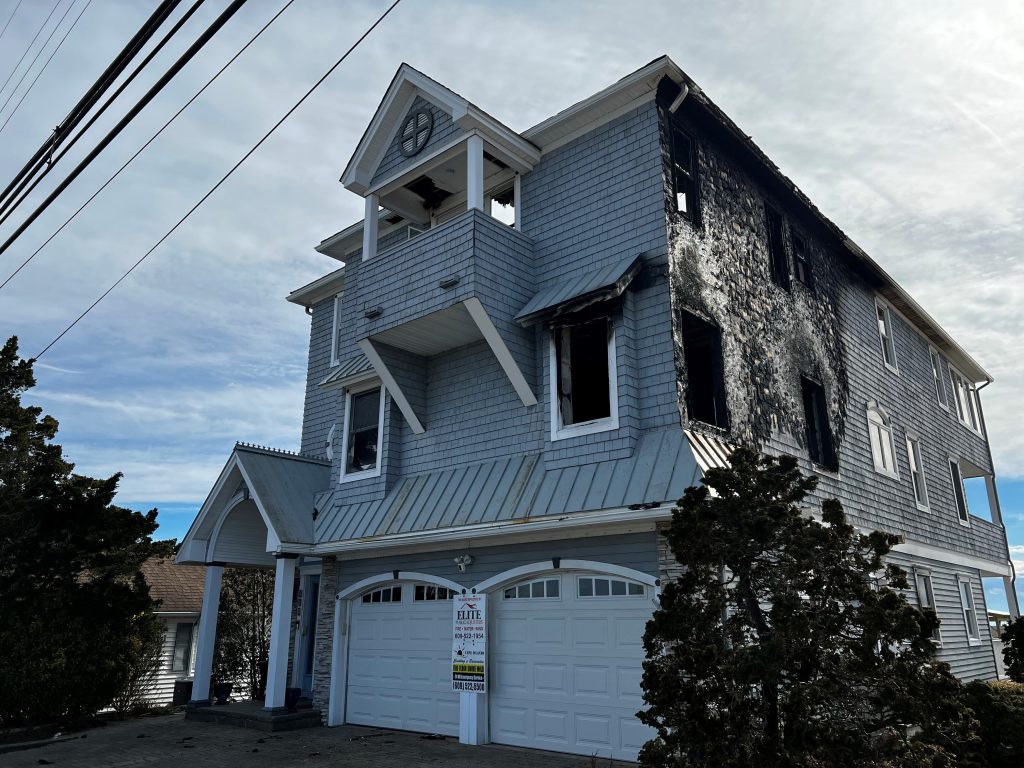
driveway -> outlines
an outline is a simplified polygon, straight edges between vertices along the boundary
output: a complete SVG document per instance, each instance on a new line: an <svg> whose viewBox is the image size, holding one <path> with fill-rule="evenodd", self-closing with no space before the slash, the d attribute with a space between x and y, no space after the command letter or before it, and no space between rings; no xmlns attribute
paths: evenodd
<svg viewBox="0 0 1024 768"><path fill-rule="evenodd" d="M182 714L122 722L82 732L78 737L29 750L0 754L0 764L6 768L37 768L43 764L61 768L182 768L279 768L293 766L334 766L348 768L417 768L421 766L442 766L448 768L607 768L612 765L618 768L632 764L568 755L494 745L478 747L461 746L455 739L429 740L418 734L352 726L308 729L281 733L267 733L230 726L184 720Z"/></svg>

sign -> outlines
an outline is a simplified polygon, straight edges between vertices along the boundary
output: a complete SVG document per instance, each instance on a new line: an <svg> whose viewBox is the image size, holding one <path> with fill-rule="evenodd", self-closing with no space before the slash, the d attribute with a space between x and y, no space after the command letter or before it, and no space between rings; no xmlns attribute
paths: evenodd
<svg viewBox="0 0 1024 768"><path fill-rule="evenodd" d="M455 594L453 598L453 629L452 678L453 690L482 693L486 691L486 599L485 595Z"/></svg>

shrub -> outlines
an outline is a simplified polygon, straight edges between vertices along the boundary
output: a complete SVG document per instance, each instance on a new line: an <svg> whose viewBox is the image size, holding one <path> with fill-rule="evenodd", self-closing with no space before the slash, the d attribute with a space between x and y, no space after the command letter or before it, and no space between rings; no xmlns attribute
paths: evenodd
<svg viewBox="0 0 1024 768"><path fill-rule="evenodd" d="M1003 655L1006 666L1007 674L1011 680L1020 683L1024 683L1024 617L1020 617L1008 623L1001 636L1003 644Z"/></svg>
<svg viewBox="0 0 1024 768"><path fill-rule="evenodd" d="M962 756L961 765L980 765L989 768L1018 768L1024 764L1024 685L1009 681L988 682L974 681L964 687L964 701L974 712L980 724L980 741L971 754Z"/></svg>

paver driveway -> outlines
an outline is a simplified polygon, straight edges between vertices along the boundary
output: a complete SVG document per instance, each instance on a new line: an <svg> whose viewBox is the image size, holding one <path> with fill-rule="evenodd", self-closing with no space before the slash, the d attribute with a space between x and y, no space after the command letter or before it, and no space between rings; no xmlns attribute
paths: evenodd
<svg viewBox="0 0 1024 768"><path fill-rule="evenodd" d="M112 724L84 732L84 738L63 741L25 751L0 754L2 768L25 768L51 764L55 768L163 768L280 768L290 766L318 766L344 768L417 768L421 766L442 766L454 768L588 768L592 765L621 768L631 764L583 757L493 745L474 747L461 746L455 739L427 740L416 734L350 726L310 729L274 734L201 722L185 722L181 714Z"/></svg>

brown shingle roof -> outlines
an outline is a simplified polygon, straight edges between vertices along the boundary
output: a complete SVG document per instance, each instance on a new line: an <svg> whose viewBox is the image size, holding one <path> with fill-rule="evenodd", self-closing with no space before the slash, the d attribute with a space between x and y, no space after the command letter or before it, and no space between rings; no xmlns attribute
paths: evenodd
<svg viewBox="0 0 1024 768"><path fill-rule="evenodd" d="M195 566L175 565L172 558L152 558L143 564L142 572L150 588L150 595L161 602L158 612L200 613L201 610L205 569Z"/></svg>

